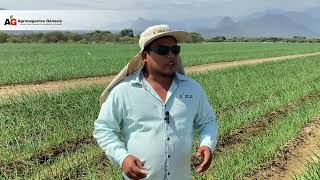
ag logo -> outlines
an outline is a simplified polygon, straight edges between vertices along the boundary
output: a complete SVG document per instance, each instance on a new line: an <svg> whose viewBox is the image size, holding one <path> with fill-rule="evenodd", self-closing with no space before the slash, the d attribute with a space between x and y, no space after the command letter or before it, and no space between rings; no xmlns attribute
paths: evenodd
<svg viewBox="0 0 320 180"><path fill-rule="evenodd" d="M4 24L6 26L7 25L11 25L16 26L17 24L17 22L15 18L14 19L12 14L10 17L10 19L6 19L6 20Z"/></svg>

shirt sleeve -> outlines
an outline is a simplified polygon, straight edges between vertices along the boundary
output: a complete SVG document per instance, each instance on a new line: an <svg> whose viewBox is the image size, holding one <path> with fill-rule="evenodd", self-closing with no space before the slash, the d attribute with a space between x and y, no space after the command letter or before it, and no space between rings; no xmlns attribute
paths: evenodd
<svg viewBox="0 0 320 180"><path fill-rule="evenodd" d="M199 107L198 113L195 119L195 127L199 129L199 142L200 146L207 146L213 151L217 143L218 133L218 127L216 119L216 116L209 103L208 100L206 93L201 89L201 91Z"/></svg>
<svg viewBox="0 0 320 180"><path fill-rule="evenodd" d="M93 135L99 145L103 150L112 163L121 167L124 159L129 155L127 150L123 142L120 137L121 134L120 127L123 115L123 107L120 100L116 96L115 91L111 91L107 99L103 104L100 111L99 115L94 124L94 130Z"/></svg>

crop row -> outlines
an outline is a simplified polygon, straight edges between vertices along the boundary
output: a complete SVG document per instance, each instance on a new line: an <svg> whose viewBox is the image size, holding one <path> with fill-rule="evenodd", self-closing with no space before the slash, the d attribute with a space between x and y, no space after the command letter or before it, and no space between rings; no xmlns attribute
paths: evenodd
<svg viewBox="0 0 320 180"><path fill-rule="evenodd" d="M2 44L0 47L1 58L0 56L0 85L28 83L38 83L48 81L100 76L115 74L140 50L136 44ZM181 55L185 66L224 61L242 60L256 58L280 56L292 54L300 54L320 51L320 45L307 43L302 44L286 43L202 43L198 44L182 44L182 51Z"/></svg>
<svg viewBox="0 0 320 180"><path fill-rule="evenodd" d="M219 134L219 142L233 136L237 129L245 127L257 121L262 120L266 121L271 120L269 124L239 141L235 141L233 148L224 147L217 151L213 168L205 174L206 178L218 177L227 178L233 176L243 176L259 164L270 158L295 136L301 127L319 111L319 102L318 92L320 88L319 62L316 57L310 57L286 61L269 63L250 66L245 66L193 75L191 76L201 83L208 95L210 102L218 114ZM103 87L98 86L88 88L67 90L52 94L43 93L39 94L25 95L17 98L3 99L0 105L0 128L5 130L0 132L0 157L0 161L5 169L0 169L7 176L38 175L42 177L49 176L68 176L75 172L89 177L102 175L96 173L101 166L95 158L100 157L102 153L94 143L85 143L77 148L69 151L65 150L48 160L34 162L33 158L37 152L48 154L52 151L52 147L60 144L62 150L68 142L92 135L93 122L97 115L99 109L97 99ZM109 171L119 172L111 176L119 176L120 170L108 167ZM290 123L295 123L296 127L289 131ZM280 137L275 133L284 132ZM279 139L279 143L270 143ZM201 177L194 174L195 179ZM77 161L83 158L87 161ZM274 119L272 115L278 116ZM70 170L60 170L66 168ZM282 111L283 107L287 110ZM240 161L244 162L237 165Z"/></svg>
<svg viewBox="0 0 320 180"><path fill-rule="evenodd" d="M314 159L310 161L305 164L306 168L304 172L301 174L295 176L295 179L304 180L311 180L320 179L320 147L319 147L317 152L313 152L316 154L316 159Z"/></svg>

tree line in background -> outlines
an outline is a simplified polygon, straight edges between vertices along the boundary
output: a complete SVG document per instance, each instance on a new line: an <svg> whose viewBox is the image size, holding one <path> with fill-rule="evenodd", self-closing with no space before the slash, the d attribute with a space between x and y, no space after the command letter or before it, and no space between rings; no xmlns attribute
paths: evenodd
<svg viewBox="0 0 320 180"><path fill-rule="evenodd" d="M96 31L88 33L64 32L60 31L42 32L36 32L25 34L27 33L17 35L0 32L0 43L79 43L83 44L92 43L105 43L109 42L124 43L137 43L139 39L139 35L135 36L132 29L124 29L119 32L115 33L108 31ZM204 38L200 33L194 32L189 32L191 38L185 42L189 43L210 42L304 42L319 43L320 39L316 38L309 38L297 36L290 38L268 37L260 37L256 38L244 37L234 37L218 36L210 38Z"/></svg>

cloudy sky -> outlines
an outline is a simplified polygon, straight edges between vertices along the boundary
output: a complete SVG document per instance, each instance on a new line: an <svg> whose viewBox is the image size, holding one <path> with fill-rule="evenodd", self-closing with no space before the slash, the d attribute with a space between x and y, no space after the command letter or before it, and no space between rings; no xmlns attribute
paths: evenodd
<svg viewBox="0 0 320 180"><path fill-rule="evenodd" d="M304 0L303 2L300 0L171 0L163 1L141 0L87 0L22 0L0 0L0 8L3 8L15 10L89 10L97 9L102 10L110 10L121 11L125 13L142 14L139 12L147 13L151 13L150 15L154 16L160 14L164 15L163 11L168 15L176 13L191 16L197 16L195 15L204 16L209 14L212 15L233 15L231 16L245 15L252 12L272 8L276 8L288 10L296 10L319 6L320 6L319 0Z"/></svg>
<svg viewBox="0 0 320 180"><path fill-rule="evenodd" d="M320 7L320 0L304 0L303 2L300 0L168 0L164 1L138 0L70 0L22 0L0 0L0 8L3 8L11 10L104 10L108 11L108 16L103 18L114 20L116 16L118 22L124 22L130 20L134 20L140 17L143 17L149 19L165 19L169 18L177 20L183 20L187 19L217 16L229 16L234 17L245 16L255 12L262 11L269 9L293 10L298 11L314 7Z"/></svg>

